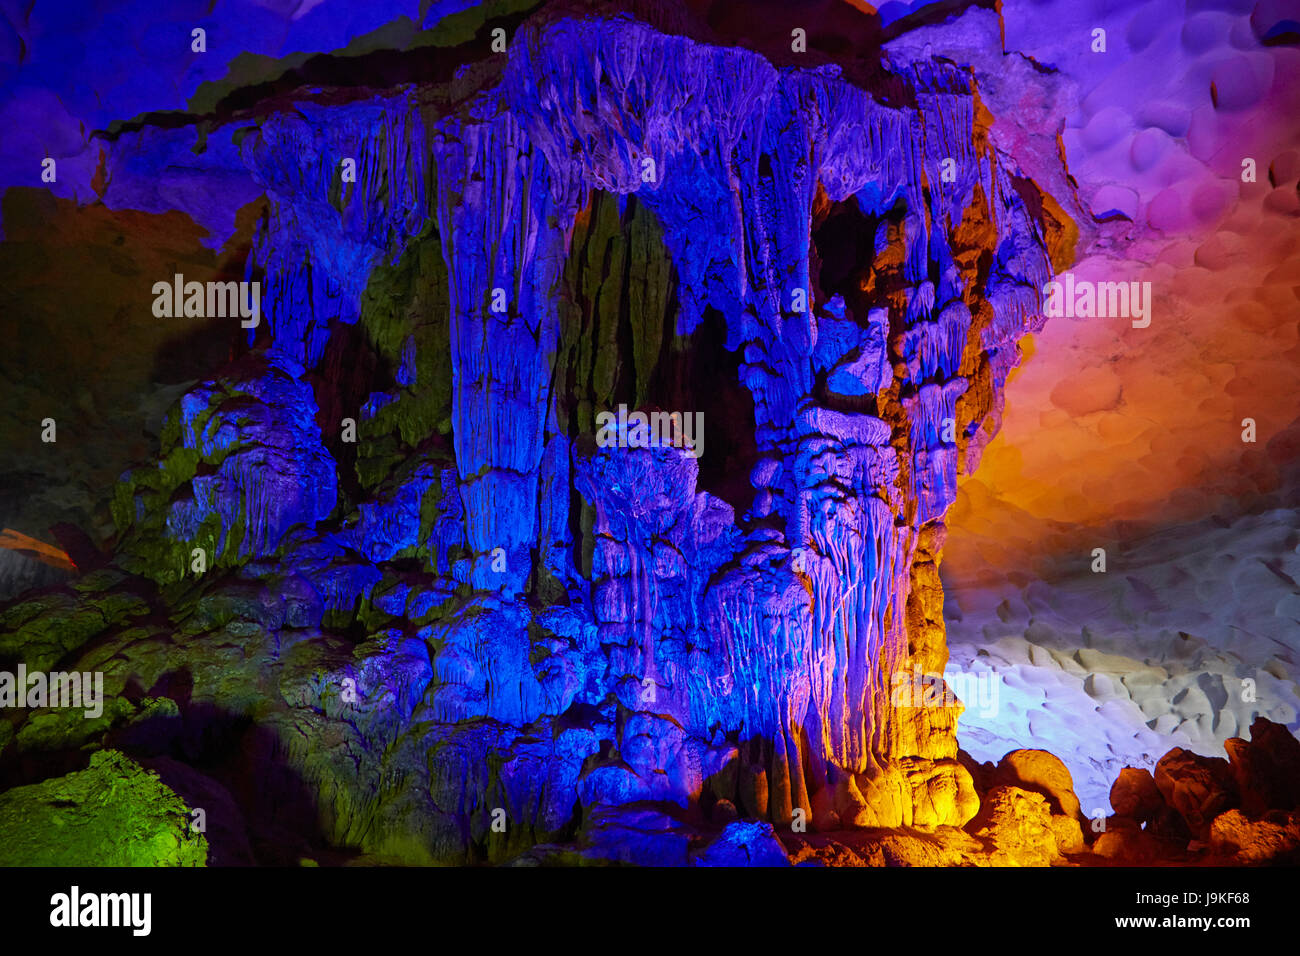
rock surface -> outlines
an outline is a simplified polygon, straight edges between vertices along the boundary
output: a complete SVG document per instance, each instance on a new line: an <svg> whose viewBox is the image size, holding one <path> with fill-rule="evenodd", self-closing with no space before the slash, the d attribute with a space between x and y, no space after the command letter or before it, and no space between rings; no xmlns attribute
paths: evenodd
<svg viewBox="0 0 1300 956"><path fill-rule="evenodd" d="M1116 814L1142 824L1152 821L1165 806L1164 799L1151 773L1143 769L1127 767L1121 771L1110 791L1110 803Z"/></svg>
<svg viewBox="0 0 1300 956"><path fill-rule="evenodd" d="M801 863L1058 865L1087 852L1072 773L1046 751L1018 750L983 768L959 753L955 729L964 707L941 677L948 662L940 571L948 510L996 431L1023 336L1043 329L1043 284L1071 259L1080 210L1051 135L1009 139L984 102L1006 103L986 74L904 41L873 62L788 64L748 48L676 34L639 18L583 16L550 3L512 19L508 51L485 55L485 14L430 20L418 58L394 55L397 81L368 85L347 50L321 58L309 83L280 86L299 64L253 61L195 91L189 114L112 124L90 185L110 215L52 205L55 221L90 229L93 249L158 227L165 255L112 260L134 278L191 255L196 278L241 276L262 284L261 324L200 340L221 356L175 381L155 382L156 434L115 488L100 567L0 608L0 665L102 672L107 705L94 721L42 706L0 714L1 800L27 798L52 766L123 752L209 813L212 863L779 865ZM1114 807L1170 842L1191 833L1246 862L1285 852L1287 826L1266 813L1295 807L1294 748L1262 723L1258 740L1217 764L1178 750L1159 763L1153 786ZM1132 859L1147 833L1121 823L1093 846L1101 858ZM644 423L702 415L688 442L648 446ZM1087 198L1107 215L1131 215L1134 200L1115 190ZM1081 414L1110 394L1099 380L1072 403ZM1225 97L1244 98L1238 72L1227 70ZM612 429L601 421L620 407L634 416Z"/></svg>
<svg viewBox="0 0 1300 956"><path fill-rule="evenodd" d="M36 784L12 788L0 794L0 866L84 867L89 866L204 866L208 857L207 839L193 829L190 808L154 776L117 751L101 750L92 755L86 769Z"/></svg>

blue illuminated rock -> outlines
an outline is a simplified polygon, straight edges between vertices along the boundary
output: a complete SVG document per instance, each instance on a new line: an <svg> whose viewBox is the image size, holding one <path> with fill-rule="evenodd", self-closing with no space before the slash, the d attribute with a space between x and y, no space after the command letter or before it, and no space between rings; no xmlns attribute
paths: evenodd
<svg viewBox="0 0 1300 956"><path fill-rule="evenodd" d="M213 132L213 180L183 193L213 223L232 220L253 187L267 198L246 271L262 281L266 327L251 334L252 352L185 393L170 419L159 464L130 472L117 495L118 565L175 590L165 593L198 655L239 647L246 683L199 668L187 693L264 731L242 766L252 775L282 765L318 802L313 838L393 861L507 860L540 843L572 841L593 861L687 863L689 829L663 808L700 820L714 805L744 814L695 860L708 866L784 863L774 829L964 825L979 807L970 776L957 759L956 710L895 703L895 675L942 671L946 660L937 569L946 510L993 430L1019 337L1040 325L1039 301L1063 223L981 127L970 75L937 59L886 63L890 97L853 85L837 68L779 69L753 51L704 45L630 20L575 20L542 13L519 28L499 69L334 103L325 97L266 112L253 127ZM616 407L704 416L700 448L600 445L593 417ZM114 192L126 198L147 190L145 154L176 155L188 131L143 130L116 139ZM114 634L114 668L158 681L153 631ZM192 549L206 549L208 571L192 567Z"/></svg>

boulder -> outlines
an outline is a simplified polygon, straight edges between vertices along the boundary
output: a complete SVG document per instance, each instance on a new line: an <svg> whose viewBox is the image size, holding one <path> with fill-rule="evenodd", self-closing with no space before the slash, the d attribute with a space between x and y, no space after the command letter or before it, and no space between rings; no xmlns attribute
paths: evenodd
<svg viewBox="0 0 1300 956"><path fill-rule="evenodd" d="M735 806L731 801L724 798L717 801L714 805L711 812L711 818L715 823L730 824L738 819L738 812Z"/></svg>
<svg viewBox="0 0 1300 956"><path fill-rule="evenodd" d="M1050 805L1047 798L1039 793L1014 787L996 786L989 792L978 814L967 827L968 832L992 847L992 864L1010 866L1049 866L1061 860L1061 853L1053 825Z"/></svg>
<svg viewBox="0 0 1300 956"><path fill-rule="evenodd" d="M1073 780L1064 763L1054 755L1044 750L1022 749L1007 753L999 763L993 774L993 784L1003 786L1010 786L1042 794L1047 800L1052 813L1066 816L1075 819L1081 819L1079 801L1073 790Z"/></svg>
<svg viewBox="0 0 1300 956"><path fill-rule="evenodd" d="M1124 767L1110 790L1110 803L1116 814L1133 820L1139 823L1147 823L1154 819L1161 809L1165 808L1165 803L1150 771L1142 768Z"/></svg>
<svg viewBox="0 0 1300 956"><path fill-rule="evenodd" d="M1215 816L1238 805L1239 794L1232 770L1226 759L1202 756L1176 747L1159 760L1155 769L1154 780L1164 800L1185 822L1193 835L1203 838Z"/></svg>
<svg viewBox="0 0 1300 956"><path fill-rule="evenodd" d="M579 842L579 851L588 861L651 866L685 866L692 832L677 819L648 805L627 804L623 806L597 807L584 826Z"/></svg>
<svg viewBox="0 0 1300 956"><path fill-rule="evenodd" d="M1059 852L1063 854L1071 854L1084 852L1086 846L1081 825L1077 819L1054 813L1049 821Z"/></svg>
<svg viewBox="0 0 1300 956"><path fill-rule="evenodd" d="M1233 776L1241 795L1241 807L1247 814L1258 816L1271 809L1291 810L1300 808L1300 742L1285 726L1260 717L1251 724L1251 738L1249 742L1239 738L1229 738L1224 744L1231 766Z"/></svg>
<svg viewBox="0 0 1300 956"><path fill-rule="evenodd" d="M1127 817L1112 817L1107 819L1107 827L1092 844L1092 851L1095 855L1119 863L1133 865L1149 864L1160 855L1161 848L1159 843L1152 835L1141 828L1137 822Z"/></svg>
<svg viewBox="0 0 1300 956"><path fill-rule="evenodd" d="M1260 819L1252 820L1236 808L1218 816L1209 827L1209 843L1217 854L1234 856L1233 862L1248 864L1300 864L1300 812L1272 811Z"/></svg>
<svg viewBox="0 0 1300 956"><path fill-rule="evenodd" d="M782 867L791 865L788 857L771 823L737 821L728 825L720 836L692 861L696 866L737 866Z"/></svg>
<svg viewBox="0 0 1300 956"><path fill-rule="evenodd" d="M87 866L204 866L208 856L206 837L189 829L190 811L182 799L153 773L145 770L118 751L104 750L92 754L87 769L32 785L16 787L0 794L0 866L82 867Z"/></svg>

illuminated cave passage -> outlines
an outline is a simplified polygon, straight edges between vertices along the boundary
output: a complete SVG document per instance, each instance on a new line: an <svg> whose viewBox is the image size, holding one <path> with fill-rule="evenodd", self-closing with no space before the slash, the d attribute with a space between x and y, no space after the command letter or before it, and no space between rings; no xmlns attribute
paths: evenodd
<svg viewBox="0 0 1300 956"><path fill-rule="evenodd" d="M1223 594L1179 552L1246 555L1230 585L1261 595L1271 618L1295 621L1295 516L1262 497L1229 518L1172 521L1164 536L1110 526L1108 569L1088 568L1097 519L1047 528L1050 505L1018 484L981 485L983 456L1014 477L1016 456L996 437L1024 379L1063 377L1055 402L1086 426L1142 394L1134 374L1077 378L1040 343L1054 340L1043 292L1054 276L1172 234L1129 236L1136 202L1070 148L1101 150L1120 137L1094 101L1086 129L1061 132L1032 111L1066 106L1077 62L1031 59L1010 4L864 13L845 3L825 8L861 45L815 30L803 62L778 11L761 28L715 4L629 4L629 11L521 3L410 22L350 47L364 32L208 74L182 113L142 100L92 126L94 155L69 157L56 195L34 182L10 183L4 196L4 305L34 317L0 370L13 371L3 428L16 449L1 543L0 671L102 673L100 714L0 697L0 833L73 804L86 839L69 851L34 837L0 843L0 862L66 862L116 825L77 796L124 780L162 832L195 806L212 822L204 835L179 828L171 855L121 861L226 865L515 863L1001 865L1287 861L1300 848L1300 743L1296 739L1295 630L1275 639L1261 613L1235 662L1223 657L1227 624L1172 605ZM257 282L259 317L150 314L150 288L176 282ZM1016 501L1033 504L1036 538L1015 555ZM647 427L672 415L694 428L665 446ZM1228 69L1211 108L1241 99L1247 79ZM54 454L82 457L37 494ZM1133 146L1144 170L1160 158L1150 136ZM1066 422L1047 416L1043 431L1064 446ZM1260 697L1228 699L1248 674ZM67 352L42 375L39 351ZM57 443L31 424L56 420Z"/></svg>

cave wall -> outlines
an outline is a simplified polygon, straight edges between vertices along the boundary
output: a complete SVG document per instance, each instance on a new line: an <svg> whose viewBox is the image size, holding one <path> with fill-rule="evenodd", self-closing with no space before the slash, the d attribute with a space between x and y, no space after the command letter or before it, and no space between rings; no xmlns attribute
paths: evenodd
<svg viewBox="0 0 1300 956"><path fill-rule="evenodd" d="M263 280L267 344L246 378L227 374L183 399L162 487L149 487L157 470L120 492L126 547L139 574L179 579L190 547L207 540L220 567L273 556L302 570L337 623L362 604L389 627L423 619L388 593L387 560L411 556L424 574L451 574L432 623L419 630L432 649L422 705L440 724L488 719L520 728L594 707L607 725L577 788L583 803L727 798L757 816L788 823L797 808L823 825L964 824L977 805L968 775L956 762L954 709L892 706L894 674L942 671L945 660L936 566L958 471L974 466L1022 334L1033 327L1062 223L1034 219L1043 199L985 139L968 75L930 60L894 67L910 102L888 107L828 71L779 71L751 52L704 47L635 23L557 19L516 35L500 81L448 114L420 91L339 107L304 107L237 132L239 156L270 201L247 271ZM433 286L411 322L446 322L445 338L406 336L407 380L393 379L382 402L396 423L430 385L420 374L450 356L449 434L432 467L414 462L338 530L321 529L339 494L335 465L304 376L322 361L332 328L362 322L375 351L395 351L361 313L367 275L429 240L442 254L417 281ZM677 449L594 448L590 411L646 402L651 370L700 329L707 308L718 314L750 401L752 508L745 514L698 487L700 464ZM601 284L593 300L628 296L591 338L565 336L564 271L578 241L594 256L631 245L633 275ZM813 236L837 213L864 237L827 290L819 285ZM675 393L683 412L704 411L707 460L715 421L705 388ZM593 207L608 220L604 248L591 246ZM297 552L284 544L291 527L317 528ZM354 157L358 182L342 184L338 170ZM504 289L505 309L493 311L493 289ZM434 541L454 539L454 560ZM402 436L414 451L429 435Z"/></svg>
<svg viewBox="0 0 1300 956"><path fill-rule="evenodd" d="M946 510L999 422L1002 388L1020 356L1016 341L1041 325L1041 288L1070 251L1070 219L991 143L970 73L925 55L885 61L877 88L858 85L836 67L778 68L758 53L665 34L640 21L543 14L521 25L502 60L373 94L301 91L297 100L195 126L146 120L114 131L104 160L103 203L138 206L161 168L193 184L170 201L205 223L255 208L243 278L262 283L261 323L242 332L235 359L187 389L165 417L158 458L124 474L112 497L117 534L91 584L6 609L0 656L36 667L65 662L104 669L113 707L99 730L141 760L187 760L253 820L252 855L300 840L406 861L494 859L589 828L604 808L657 800L705 815L734 810L784 826L801 817L818 827L966 824L979 807L970 772L957 760L956 708L894 703L896 676L945 669L939 574ZM698 449L601 444L597 416L617 407L704 415ZM1 760L34 778L67 738L7 722ZM489 825L496 808L511 822L504 836ZM294 825L276 798L312 817Z"/></svg>

